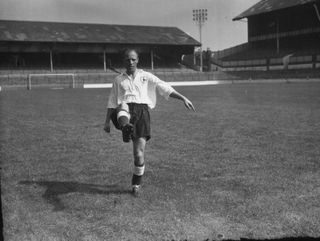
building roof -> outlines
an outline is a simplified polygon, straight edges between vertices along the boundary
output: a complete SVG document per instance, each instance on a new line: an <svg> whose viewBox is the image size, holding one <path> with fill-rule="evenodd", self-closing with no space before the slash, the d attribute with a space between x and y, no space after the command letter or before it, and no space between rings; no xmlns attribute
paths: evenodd
<svg viewBox="0 0 320 241"><path fill-rule="evenodd" d="M176 27L145 26L129 25L117 25L99 24L77 23L47 22L22 21L0 20L0 41L40 42L56 42L81 43L134 44L145 44L168 45L185 45L200 46L200 43L184 32Z"/></svg>
<svg viewBox="0 0 320 241"><path fill-rule="evenodd" d="M237 16L232 20L239 20L243 18L246 18L251 16L274 11L278 10L292 7L306 4L316 2L319 0L262 0Z"/></svg>

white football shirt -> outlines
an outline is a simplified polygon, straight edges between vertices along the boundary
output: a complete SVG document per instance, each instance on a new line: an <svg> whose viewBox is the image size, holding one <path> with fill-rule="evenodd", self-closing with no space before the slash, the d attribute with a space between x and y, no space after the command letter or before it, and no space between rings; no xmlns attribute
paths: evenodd
<svg viewBox="0 0 320 241"><path fill-rule="evenodd" d="M131 103L146 104L152 109L156 106L156 96L157 92L166 99L168 99L170 95L174 90L171 85L161 80L150 72L143 71L142 69L137 69L135 78L134 79L129 76L125 73L123 73L116 77L113 84L109 98L107 108L116 108L122 103Z"/></svg>

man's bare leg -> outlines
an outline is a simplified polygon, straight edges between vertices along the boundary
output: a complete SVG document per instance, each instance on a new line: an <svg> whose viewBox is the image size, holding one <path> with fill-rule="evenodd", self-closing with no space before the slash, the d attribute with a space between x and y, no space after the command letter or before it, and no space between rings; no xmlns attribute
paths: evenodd
<svg viewBox="0 0 320 241"><path fill-rule="evenodd" d="M134 169L132 179L132 184L133 192L135 195L139 191L142 180L142 177L144 173L145 168L144 155L146 143L146 139L142 137L143 138L138 138L134 140L133 141L133 145L134 165Z"/></svg>

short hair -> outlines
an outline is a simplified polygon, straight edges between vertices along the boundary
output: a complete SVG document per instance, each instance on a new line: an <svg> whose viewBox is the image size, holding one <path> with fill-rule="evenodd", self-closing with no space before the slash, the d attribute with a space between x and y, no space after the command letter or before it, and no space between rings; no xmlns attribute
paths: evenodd
<svg viewBox="0 0 320 241"><path fill-rule="evenodd" d="M136 53L138 58L139 58L139 54L137 50L133 48L130 48L123 50L122 57L124 60L130 52L135 52Z"/></svg>

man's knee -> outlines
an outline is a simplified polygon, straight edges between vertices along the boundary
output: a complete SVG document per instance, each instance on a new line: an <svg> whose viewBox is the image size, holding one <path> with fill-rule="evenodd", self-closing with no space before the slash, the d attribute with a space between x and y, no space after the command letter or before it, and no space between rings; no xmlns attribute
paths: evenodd
<svg viewBox="0 0 320 241"><path fill-rule="evenodd" d="M129 107L127 103L124 103L120 104L117 108L117 119L119 119L121 117L128 117L126 118L130 119Z"/></svg>
<svg viewBox="0 0 320 241"><path fill-rule="evenodd" d="M124 102L120 104L117 108L117 110L118 112L122 110L123 111L129 112L129 105L126 103Z"/></svg>
<svg viewBox="0 0 320 241"><path fill-rule="evenodd" d="M144 164L144 150L142 149L137 149L139 150L134 150L134 164L138 166L140 166Z"/></svg>

